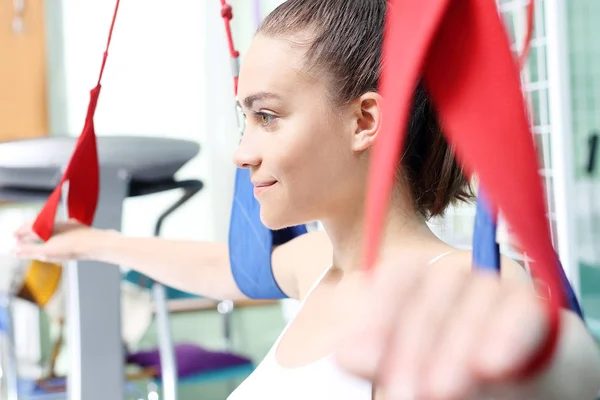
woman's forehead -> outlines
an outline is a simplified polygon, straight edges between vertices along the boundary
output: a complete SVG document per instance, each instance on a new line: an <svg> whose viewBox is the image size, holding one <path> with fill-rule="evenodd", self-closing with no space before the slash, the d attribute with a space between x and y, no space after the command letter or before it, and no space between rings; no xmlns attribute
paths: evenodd
<svg viewBox="0 0 600 400"><path fill-rule="evenodd" d="M304 55L302 50L289 45L285 40L275 39L258 34L253 40L241 66L239 81L239 94L241 98L261 92L288 93L298 90L298 86L310 84L313 79L303 71Z"/></svg>

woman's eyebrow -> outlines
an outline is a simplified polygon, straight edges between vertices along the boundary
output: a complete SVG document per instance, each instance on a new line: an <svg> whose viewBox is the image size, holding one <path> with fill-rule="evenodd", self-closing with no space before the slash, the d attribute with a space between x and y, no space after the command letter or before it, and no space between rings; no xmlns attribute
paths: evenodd
<svg viewBox="0 0 600 400"><path fill-rule="evenodd" d="M248 109L252 109L254 102L261 100L270 99L282 100L280 95L270 92L257 92L259 93L252 94L246 97L243 101L244 107Z"/></svg>

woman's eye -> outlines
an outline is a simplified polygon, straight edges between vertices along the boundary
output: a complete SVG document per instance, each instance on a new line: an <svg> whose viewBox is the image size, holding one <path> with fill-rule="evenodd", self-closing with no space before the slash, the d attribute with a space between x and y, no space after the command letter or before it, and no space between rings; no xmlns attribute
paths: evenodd
<svg viewBox="0 0 600 400"><path fill-rule="evenodd" d="M259 121L261 125L266 126L270 124L276 119L275 115L263 112L260 112L256 113L258 120Z"/></svg>

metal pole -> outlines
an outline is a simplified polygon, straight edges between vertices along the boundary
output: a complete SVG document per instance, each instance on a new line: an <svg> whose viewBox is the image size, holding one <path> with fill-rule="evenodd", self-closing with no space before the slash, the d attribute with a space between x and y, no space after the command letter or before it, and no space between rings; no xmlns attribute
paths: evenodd
<svg viewBox="0 0 600 400"><path fill-rule="evenodd" d="M165 287L159 283L154 283L152 287L156 316L157 333L159 341L159 349L161 370L163 397L166 400L177 400L178 396L178 372L168 313L168 305Z"/></svg>
<svg viewBox="0 0 600 400"><path fill-rule="evenodd" d="M73 262L67 264L64 272L67 298L67 310L66 325L69 344L69 366L67 392L69 400L124 400L124 353L121 328L121 274L119 266L91 261ZM115 167L101 167L100 176L100 196L93 226L99 228L121 230L122 204L129 193L129 176ZM66 206L68 187L66 184L62 201Z"/></svg>

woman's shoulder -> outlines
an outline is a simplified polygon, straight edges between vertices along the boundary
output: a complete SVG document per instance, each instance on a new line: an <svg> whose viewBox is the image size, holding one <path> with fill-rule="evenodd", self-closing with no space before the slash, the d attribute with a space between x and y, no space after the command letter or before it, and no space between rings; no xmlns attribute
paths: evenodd
<svg viewBox="0 0 600 400"><path fill-rule="evenodd" d="M501 278L504 280L520 284L531 284L531 280L529 275L525 268L515 260L510 257L501 254ZM455 251L449 252L439 259L436 263L442 266L463 268L468 271L473 269L472 260L472 250L453 250Z"/></svg>

